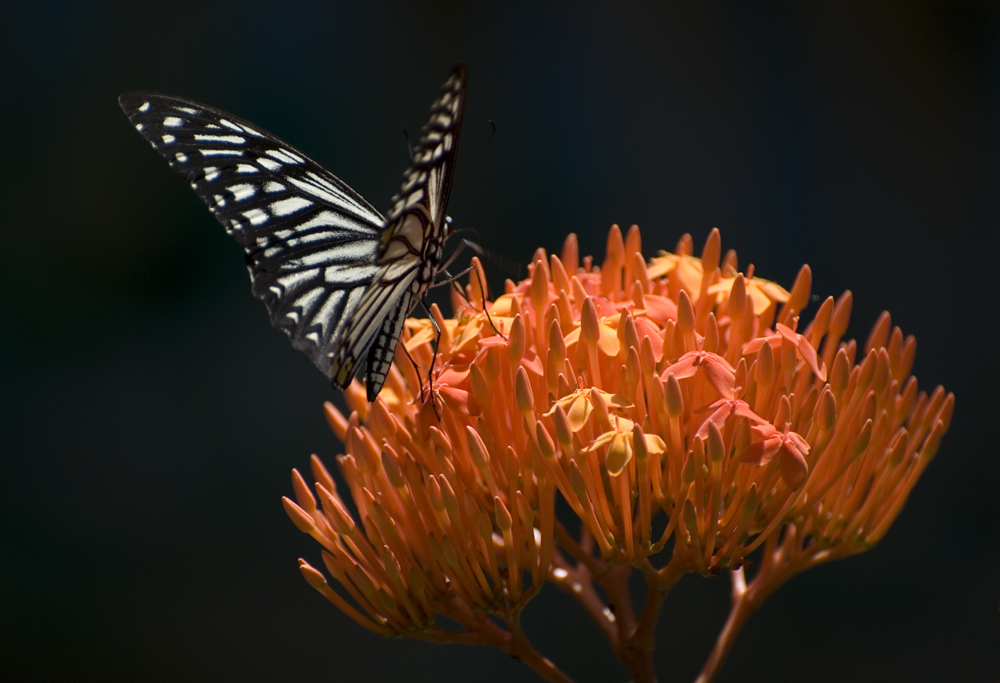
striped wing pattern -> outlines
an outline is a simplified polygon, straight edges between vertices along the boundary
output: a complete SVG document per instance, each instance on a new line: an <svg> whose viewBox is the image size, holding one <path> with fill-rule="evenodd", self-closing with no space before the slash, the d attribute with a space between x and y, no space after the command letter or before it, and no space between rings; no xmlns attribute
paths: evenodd
<svg viewBox="0 0 1000 683"><path fill-rule="evenodd" d="M243 247L254 295L266 305L272 325L288 335L294 347L308 356L322 373L329 375L331 354L351 313L356 309L376 273L376 262L385 220L375 208L337 177L295 148L263 130L226 112L181 98L149 92L129 92L118 100L132 124L190 185L231 236Z"/></svg>
<svg viewBox="0 0 1000 683"><path fill-rule="evenodd" d="M392 361L404 320L422 299L435 280L449 231L445 214L452 184L460 134L466 86L466 69L459 64L453 71L431 108L430 119L423 129L410 166L405 173L401 187L392 200L380 242L376 273L336 343L330 369L332 383L343 388L351 381L361 357L367 352L367 393L369 401L373 401L382 388Z"/></svg>

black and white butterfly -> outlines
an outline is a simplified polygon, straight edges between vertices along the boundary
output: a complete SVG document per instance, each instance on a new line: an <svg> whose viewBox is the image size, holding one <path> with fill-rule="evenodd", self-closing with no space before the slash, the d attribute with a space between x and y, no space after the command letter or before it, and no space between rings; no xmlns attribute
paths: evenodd
<svg viewBox="0 0 1000 683"><path fill-rule="evenodd" d="M179 175L186 179L227 231L243 247L254 295L266 304L272 325L288 334L294 348L305 353L336 387L346 388L367 351L366 385L369 402L374 400L384 384L404 321L435 282L450 224L445 214L451 188L461 128L467 70L458 64L443 86L414 150L411 164L385 218L354 190L314 160L268 132L223 111L177 97L143 91L124 93L118 100L127 117Z"/></svg>

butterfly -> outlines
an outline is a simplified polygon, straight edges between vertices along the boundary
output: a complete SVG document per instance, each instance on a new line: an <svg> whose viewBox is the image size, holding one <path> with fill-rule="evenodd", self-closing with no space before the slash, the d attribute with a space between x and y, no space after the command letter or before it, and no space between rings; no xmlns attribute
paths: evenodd
<svg viewBox="0 0 1000 683"><path fill-rule="evenodd" d="M224 111L178 97L142 91L124 93L118 102L135 128L203 200L225 229L243 248L254 295L266 305L272 325L287 334L294 348L306 354L335 387L347 388L367 352L366 383L368 401L374 401L385 382L403 324L442 271L441 258L451 227L446 211L454 175L466 89L466 68L457 64L442 87L412 154L412 161L385 217L358 193L317 162L269 132Z"/></svg>

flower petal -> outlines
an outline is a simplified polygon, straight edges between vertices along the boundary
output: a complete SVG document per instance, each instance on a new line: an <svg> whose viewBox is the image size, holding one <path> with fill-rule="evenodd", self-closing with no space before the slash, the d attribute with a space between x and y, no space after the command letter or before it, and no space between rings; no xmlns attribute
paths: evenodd
<svg viewBox="0 0 1000 683"><path fill-rule="evenodd" d="M777 331L786 339L795 345L797 356L802 360L807 363L816 377L822 381L826 381L826 368L822 361L818 359L816 351L807 339L802 335L779 322L776 326Z"/></svg>
<svg viewBox="0 0 1000 683"><path fill-rule="evenodd" d="M615 476L621 474L624 469L632 458L633 452L630 438L624 434L616 434L612 442L605 460L605 464L610 475Z"/></svg>
<svg viewBox="0 0 1000 683"><path fill-rule="evenodd" d="M449 409L464 415L470 415L472 412L470 405L472 399L471 392L450 386L437 387L437 393Z"/></svg>
<svg viewBox="0 0 1000 683"><path fill-rule="evenodd" d="M645 316L654 322L665 327L667 320L677 320L677 305L669 298L651 294L644 294L643 299ZM636 317L637 324L641 318Z"/></svg>
<svg viewBox="0 0 1000 683"><path fill-rule="evenodd" d="M567 415L570 426L573 432L579 432L584 426L588 420L593 408L588 396L581 395L575 398L567 411Z"/></svg>
<svg viewBox="0 0 1000 683"><path fill-rule="evenodd" d="M791 447L785 441L777 451L777 463L779 472L782 479L788 487L796 491L805 483L808 473L808 465L804 457L795 448Z"/></svg>
<svg viewBox="0 0 1000 683"><path fill-rule="evenodd" d="M724 358L713 353L706 353L702 366L709 381L717 391L724 396L733 396L735 388L735 371Z"/></svg>
<svg viewBox="0 0 1000 683"><path fill-rule="evenodd" d="M634 321L640 342L644 338L649 338L655 362L659 362L663 356L664 342L662 332L646 319L642 317L636 317Z"/></svg>
<svg viewBox="0 0 1000 683"><path fill-rule="evenodd" d="M675 363L668 365L661 375L661 379L665 381L669 374L673 374L677 380L691 377L695 375L697 371L700 358L699 352L688 352L680 357Z"/></svg>
<svg viewBox="0 0 1000 683"><path fill-rule="evenodd" d="M605 355L613 357L618 355L620 348L620 343L617 336L617 331L602 321L599 326L600 334L597 344L598 349Z"/></svg>
<svg viewBox="0 0 1000 683"><path fill-rule="evenodd" d="M737 457L740 462L760 465L762 466L768 464L775 456L778 452L782 442L780 438L774 437L750 445L741 452Z"/></svg>
<svg viewBox="0 0 1000 683"><path fill-rule="evenodd" d="M647 450L650 455L659 455L667 451L666 445L662 438L655 434L645 434L645 442Z"/></svg>

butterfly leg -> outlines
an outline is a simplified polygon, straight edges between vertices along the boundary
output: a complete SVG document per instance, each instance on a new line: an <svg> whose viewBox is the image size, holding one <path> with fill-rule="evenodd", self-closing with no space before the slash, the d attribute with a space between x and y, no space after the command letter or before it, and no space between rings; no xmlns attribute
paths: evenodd
<svg viewBox="0 0 1000 683"><path fill-rule="evenodd" d="M444 279L433 283L430 288L453 284L460 278L474 270L475 270L475 266L469 266L469 267L455 275L449 273L443 268L439 271L448 277ZM468 298L463 293L462 297L471 305L472 305Z"/></svg>
<svg viewBox="0 0 1000 683"><path fill-rule="evenodd" d="M476 255L483 255L483 248L478 244L462 238L460 245L456 249L439 268L440 273L446 271L462 253L466 248L470 249L476 253Z"/></svg>
<svg viewBox="0 0 1000 683"><path fill-rule="evenodd" d="M433 352L431 361L427 376L428 382L428 390L432 403L432 407L439 422L441 422L441 417L436 404L436 399L433 387L433 373L437 358L441 336L442 332L434 317L421 300L420 305L428 317L436 333L433 344ZM421 382L421 399L423 402L423 386Z"/></svg>
<svg viewBox="0 0 1000 683"><path fill-rule="evenodd" d="M409 352L406 348L405 344L401 346L406 356L410 362L418 378L420 377L420 369L417 363L412 357ZM422 381L419 386L420 390L420 399L422 403L424 401L423 388Z"/></svg>
<svg viewBox="0 0 1000 683"><path fill-rule="evenodd" d="M444 271L446 275L448 275L447 279L443 280L432 285L434 287L441 285L450 284L463 300L467 302L473 310L476 310L476 305L470 301L463 290L457 283L458 278L471 272L475 272L480 286L480 291L484 293L484 299L482 303L482 309L485 314L490 325L496 333L506 340L507 338L496 326L493 322L487 309L485 300L488 296L485 285L480 274L479 269L474 266L471 266L466 269L453 276Z"/></svg>

